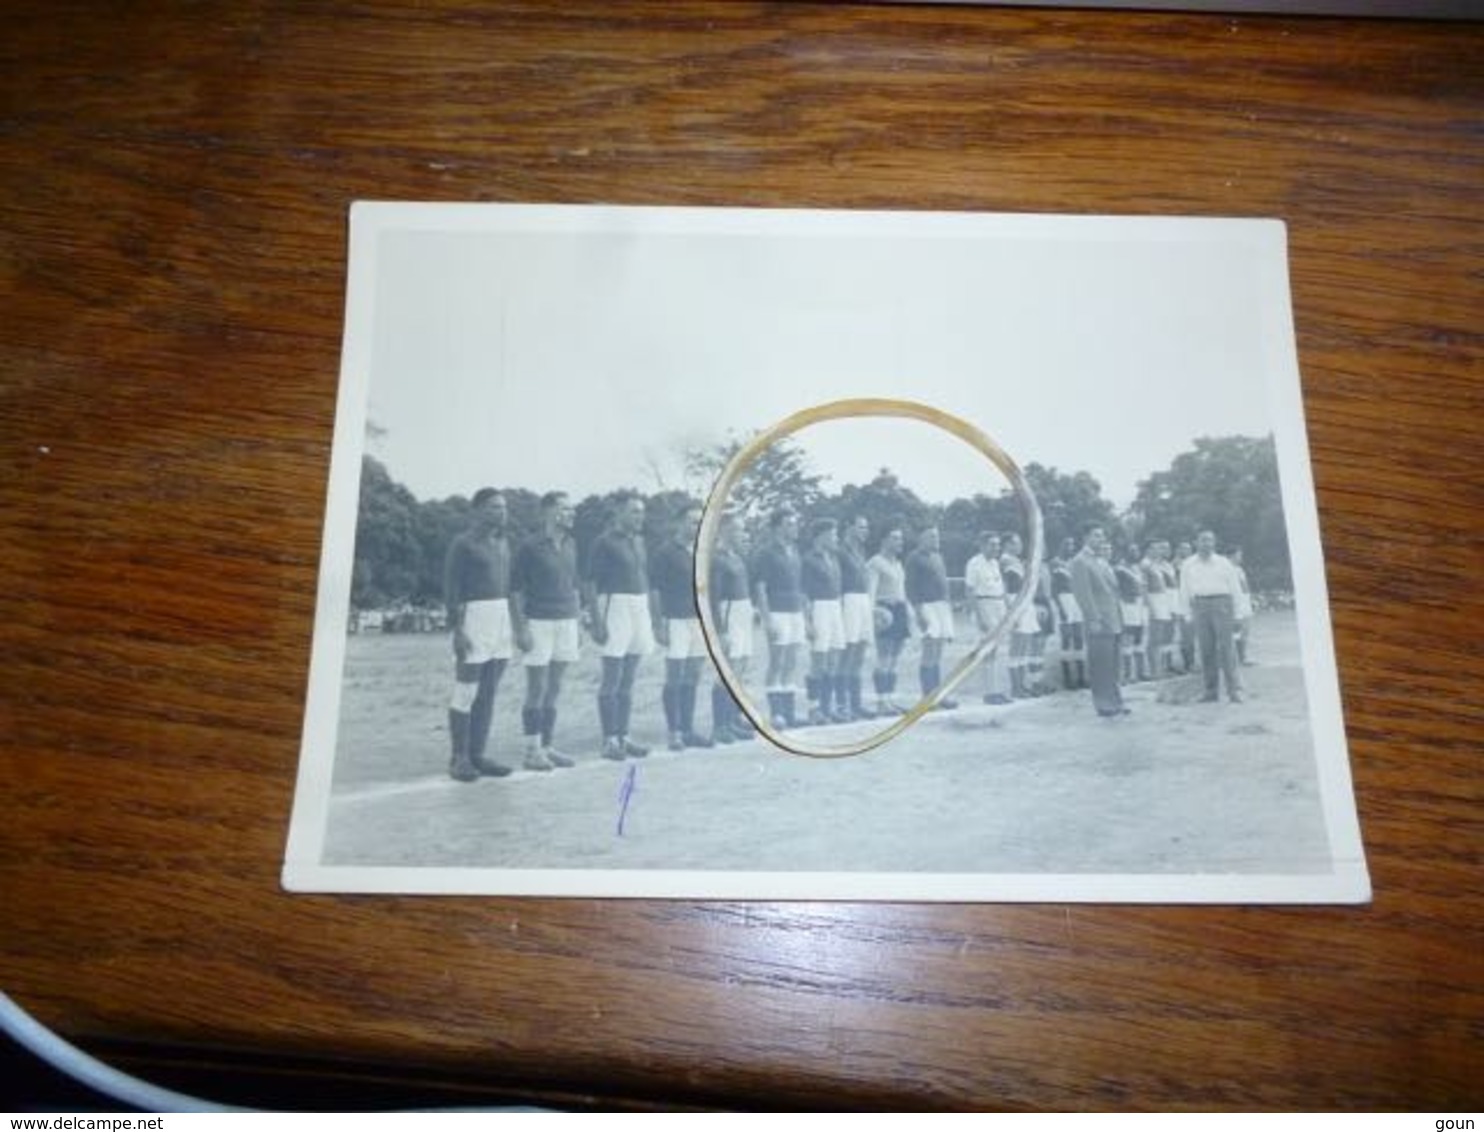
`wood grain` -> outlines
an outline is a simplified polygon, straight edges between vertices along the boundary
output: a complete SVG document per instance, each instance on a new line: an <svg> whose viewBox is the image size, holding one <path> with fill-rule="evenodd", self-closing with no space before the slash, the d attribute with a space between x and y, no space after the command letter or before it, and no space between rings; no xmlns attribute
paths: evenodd
<svg viewBox="0 0 1484 1132"><path fill-rule="evenodd" d="M12 5L0 54L0 302L0 524L6 583L0 593L0 761L9 818L0 829L4 988L69 1036L340 1056L637 1104L1003 1107L1478 1107L1484 1075L1480 596L1484 466L1484 26L1456 24L799 4L488 4L449 0L409 8L358 4ZM1299 344L1356 786L1377 897L1370 908L957 907L286 897L277 881L295 772L336 384L348 202L358 198L709 204L1280 216L1288 221Z"/></svg>

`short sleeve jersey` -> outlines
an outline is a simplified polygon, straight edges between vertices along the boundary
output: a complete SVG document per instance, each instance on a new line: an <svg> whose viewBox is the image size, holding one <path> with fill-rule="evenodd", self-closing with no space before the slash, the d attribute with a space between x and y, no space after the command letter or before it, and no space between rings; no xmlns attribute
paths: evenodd
<svg viewBox="0 0 1484 1132"><path fill-rule="evenodd" d="M776 541L761 549L754 564L753 575L766 592L769 611L779 613L802 612L803 598L801 584L801 565L798 549Z"/></svg>
<svg viewBox="0 0 1484 1132"><path fill-rule="evenodd" d="M691 549L681 542L672 540L664 543L657 549L652 562L651 575L652 584L659 593L661 613L665 618L682 619L695 617L694 559Z"/></svg>
<svg viewBox="0 0 1484 1132"><path fill-rule="evenodd" d="M918 548L905 561L905 591L907 600L913 604L946 601L949 595L946 568L941 553Z"/></svg>
<svg viewBox="0 0 1484 1132"><path fill-rule="evenodd" d="M649 590L645 552L640 538L609 531L594 544L589 572L596 592L604 594L647 594Z"/></svg>
<svg viewBox="0 0 1484 1132"><path fill-rule="evenodd" d="M838 553L840 572L840 585L842 593L869 593L869 581L866 560L860 552L848 544L842 543Z"/></svg>
<svg viewBox="0 0 1484 1132"><path fill-rule="evenodd" d="M508 598L510 589L511 559L509 543L503 536L481 537L467 531L455 536L449 547L445 562L446 601L452 606L472 601Z"/></svg>
<svg viewBox="0 0 1484 1132"><path fill-rule="evenodd" d="M801 557L801 578L803 591L810 601L824 601L839 600L841 593L841 570L838 556L827 550L812 550Z"/></svg>
<svg viewBox="0 0 1484 1132"><path fill-rule="evenodd" d="M560 620L574 618L578 615L577 569L575 543L569 537L557 540L543 535L524 543L516 553L512 570L511 587L523 596L525 616L537 620Z"/></svg>

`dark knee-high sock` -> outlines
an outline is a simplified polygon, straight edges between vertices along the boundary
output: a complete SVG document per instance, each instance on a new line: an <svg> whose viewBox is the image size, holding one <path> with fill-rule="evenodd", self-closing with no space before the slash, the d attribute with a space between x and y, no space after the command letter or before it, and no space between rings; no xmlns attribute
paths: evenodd
<svg viewBox="0 0 1484 1132"><path fill-rule="evenodd" d="M468 753L469 723L469 714L450 708L448 712L448 719L451 744L451 754L456 758L466 758Z"/></svg>

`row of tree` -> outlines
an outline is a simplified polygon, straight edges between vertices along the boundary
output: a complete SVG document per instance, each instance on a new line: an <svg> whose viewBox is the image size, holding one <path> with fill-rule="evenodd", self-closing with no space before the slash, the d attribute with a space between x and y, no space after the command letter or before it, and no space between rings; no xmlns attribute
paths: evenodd
<svg viewBox="0 0 1484 1132"><path fill-rule="evenodd" d="M1273 439L1239 437L1201 438L1167 468L1140 482L1134 502L1121 515L1102 495L1099 482L1086 472L1067 473L1032 463L1024 469L1043 514L1049 553L1093 524L1104 525L1117 545L1138 545L1158 536L1177 542L1210 527L1226 547L1243 546L1250 583L1258 590L1291 590L1291 571ZM791 504L806 517L866 515L875 539L891 527L902 527L910 537L925 526L938 525L949 573L961 574L981 531L1025 532L1014 493L979 494L942 504L926 503L885 467L866 485L847 484L832 490L801 449L785 441L766 449L735 487L729 501L756 542L776 506ZM357 609L434 605L441 601L443 558L450 539L467 524L468 500L461 496L421 502L376 459L364 457L351 602ZM617 490L604 495L590 495L576 503L574 532L580 563L608 523ZM517 541L538 529L539 494L524 488L505 488L511 534ZM670 515L696 496L671 488L646 495L646 535L653 544ZM742 444L741 440L686 454L686 473L697 482L711 482Z"/></svg>

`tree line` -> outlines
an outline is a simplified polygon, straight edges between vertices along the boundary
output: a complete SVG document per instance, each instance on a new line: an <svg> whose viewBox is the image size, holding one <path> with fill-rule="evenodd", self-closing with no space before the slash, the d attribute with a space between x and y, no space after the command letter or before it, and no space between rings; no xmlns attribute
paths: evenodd
<svg viewBox="0 0 1484 1132"><path fill-rule="evenodd" d="M1085 471L1069 473L1031 462L1024 470L1043 513L1049 556L1067 536L1079 541L1087 526L1103 525L1116 545L1137 544L1159 536L1178 543L1209 527L1225 547L1242 546L1251 586L1259 591L1288 591L1293 586L1273 437L1199 438L1167 468L1140 482L1133 503L1121 513L1102 495L1100 483ZM996 495L976 494L941 504L927 503L887 467L867 483L831 487L798 446L786 440L767 448L738 482L729 501L756 542L774 508L787 502L807 517L866 515L874 538L893 525L908 533L937 524L949 573L960 576L981 531L1024 531L1018 503L1009 488ZM442 601L443 559L450 539L466 525L469 502L465 496L423 501L394 479L382 462L367 454L363 460L351 600L354 609L437 605ZM581 564L605 527L619 491L585 496L575 506L574 536ZM505 488L511 535L517 542L538 528L539 494L523 487ZM670 514L697 497L683 490L669 489L646 494L646 537L653 546ZM735 440L685 454L686 473L697 482L711 482L743 443Z"/></svg>

